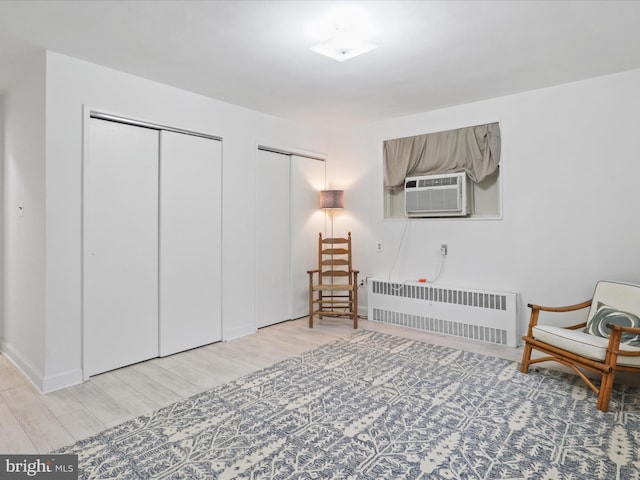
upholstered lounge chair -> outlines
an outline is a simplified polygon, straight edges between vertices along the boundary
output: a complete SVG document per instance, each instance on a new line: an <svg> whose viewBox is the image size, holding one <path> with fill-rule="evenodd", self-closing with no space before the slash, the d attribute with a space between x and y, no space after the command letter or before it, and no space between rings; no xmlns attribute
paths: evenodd
<svg viewBox="0 0 640 480"><path fill-rule="evenodd" d="M640 286L621 282L599 281L597 285L592 299L579 304L562 307L546 307L529 303L531 314L527 335L523 337L525 344L521 367L522 373L527 373L530 365L551 360L566 366L575 371L598 396L597 409L607 412L616 371L640 373ZM540 312L569 312L590 307L585 322L567 327L561 327L538 324ZM584 370L593 372L601 376L599 388L585 374ZM541 358L531 359L532 350L537 350L548 355Z"/></svg>

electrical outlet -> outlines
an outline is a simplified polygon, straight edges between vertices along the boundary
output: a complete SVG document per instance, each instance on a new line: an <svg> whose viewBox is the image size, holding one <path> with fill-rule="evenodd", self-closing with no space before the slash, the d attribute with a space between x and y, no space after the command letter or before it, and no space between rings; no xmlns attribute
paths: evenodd
<svg viewBox="0 0 640 480"><path fill-rule="evenodd" d="M448 245L446 244L441 244L440 253L444 256L446 256L448 253Z"/></svg>
<svg viewBox="0 0 640 480"><path fill-rule="evenodd" d="M383 246L381 241L377 241L376 244L376 251L378 252L382 252L383 250Z"/></svg>

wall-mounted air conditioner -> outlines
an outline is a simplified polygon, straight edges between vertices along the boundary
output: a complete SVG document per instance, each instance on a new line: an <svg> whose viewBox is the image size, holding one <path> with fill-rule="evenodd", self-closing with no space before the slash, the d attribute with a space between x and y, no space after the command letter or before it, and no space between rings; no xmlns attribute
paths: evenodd
<svg viewBox="0 0 640 480"><path fill-rule="evenodd" d="M467 216L473 212L472 198L468 177L464 172L412 177L405 178L405 205L407 216L413 217Z"/></svg>

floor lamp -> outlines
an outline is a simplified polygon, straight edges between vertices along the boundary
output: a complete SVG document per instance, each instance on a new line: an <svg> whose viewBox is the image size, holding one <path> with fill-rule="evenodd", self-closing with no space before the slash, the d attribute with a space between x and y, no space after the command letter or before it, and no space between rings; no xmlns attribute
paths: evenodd
<svg viewBox="0 0 640 480"><path fill-rule="evenodd" d="M320 208L328 211L330 217L331 223L331 238L333 238L333 209L340 209L344 208L344 190L324 190L320 192Z"/></svg>

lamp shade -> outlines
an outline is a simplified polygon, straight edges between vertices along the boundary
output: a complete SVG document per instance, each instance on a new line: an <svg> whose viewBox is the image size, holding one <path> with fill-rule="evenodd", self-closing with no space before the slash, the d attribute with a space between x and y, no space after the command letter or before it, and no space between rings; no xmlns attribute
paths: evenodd
<svg viewBox="0 0 640 480"><path fill-rule="evenodd" d="M329 209L344 208L344 190L325 190L320 192L320 208L325 209Z"/></svg>

